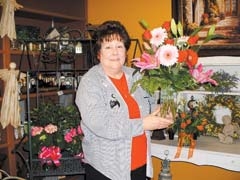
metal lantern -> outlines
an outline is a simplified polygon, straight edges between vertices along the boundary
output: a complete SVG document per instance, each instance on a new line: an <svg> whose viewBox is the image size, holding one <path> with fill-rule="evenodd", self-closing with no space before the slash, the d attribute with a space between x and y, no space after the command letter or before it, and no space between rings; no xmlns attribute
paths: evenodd
<svg viewBox="0 0 240 180"><path fill-rule="evenodd" d="M172 175L170 171L170 160L168 158L169 151L167 150L165 150L164 153L166 157L165 158L162 162L162 169L159 175L159 180L172 180Z"/></svg>

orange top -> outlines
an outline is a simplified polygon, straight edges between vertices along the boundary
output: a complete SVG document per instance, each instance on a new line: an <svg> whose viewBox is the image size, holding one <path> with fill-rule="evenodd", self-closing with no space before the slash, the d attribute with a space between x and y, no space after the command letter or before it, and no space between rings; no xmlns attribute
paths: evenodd
<svg viewBox="0 0 240 180"><path fill-rule="evenodd" d="M143 133L143 134L139 136L133 137L132 142L132 147L131 160L132 158L131 165L131 170L135 170L135 169L140 167L146 164L147 150L147 141L145 133ZM135 120L140 117L140 112L139 107L137 103L133 97L131 95L128 89L126 78L124 73L123 76L119 79L110 78L119 91L126 103L128 107L129 113L129 118L133 120Z"/></svg>

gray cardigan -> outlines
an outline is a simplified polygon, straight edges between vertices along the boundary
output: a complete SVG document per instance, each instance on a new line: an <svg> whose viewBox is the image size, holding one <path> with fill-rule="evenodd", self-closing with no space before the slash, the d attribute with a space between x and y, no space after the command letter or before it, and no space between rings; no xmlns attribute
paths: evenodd
<svg viewBox="0 0 240 180"><path fill-rule="evenodd" d="M82 119L81 124L84 134L84 138L82 144L85 160L88 163L106 176L113 180L130 180L131 162L131 149L132 137L140 135L145 131L143 129L142 118L135 120L130 120L127 106L116 88L108 77L104 73L100 63L90 69L81 79L76 95L76 103L80 111ZM132 95L138 103L142 117L148 114L150 110L149 101L150 97L145 91L140 88L138 88ZM128 84L129 89L131 89L133 83L140 75L133 75L134 69L124 66L123 68ZM150 132L146 132L148 139L148 161L147 166L150 170L148 176L152 177L152 169L150 153L149 146L150 148ZM111 101L116 103L111 105Z"/></svg>

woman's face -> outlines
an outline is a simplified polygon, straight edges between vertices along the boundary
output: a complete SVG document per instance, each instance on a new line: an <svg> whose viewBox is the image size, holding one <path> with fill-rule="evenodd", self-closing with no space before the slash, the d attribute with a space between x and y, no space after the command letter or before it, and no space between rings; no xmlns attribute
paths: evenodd
<svg viewBox="0 0 240 180"><path fill-rule="evenodd" d="M117 39L114 39L110 41L103 41L101 45L101 48L99 52L98 57L102 65L105 72L117 72L121 71L123 65L124 65L126 58L126 50L123 41L121 41Z"/></svg>

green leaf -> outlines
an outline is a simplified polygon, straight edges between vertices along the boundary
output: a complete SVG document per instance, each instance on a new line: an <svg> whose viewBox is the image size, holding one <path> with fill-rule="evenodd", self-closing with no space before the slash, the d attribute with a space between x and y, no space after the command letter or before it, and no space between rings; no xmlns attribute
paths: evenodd
<svg viewBox="0 0 240 180"><path fill-rule="evenodd" d="M180 36L183 36L183 27L181 23L182 22L178 22L177 26L178 32Z"/></svg>
<svg viewBox="0 0 240 180"><path fill-rule="evenodd" d="M201 26L195 29L194 30L190 35L190 36L194 36L195 35L199 33L197 32L200 32L203 28L203 26Z"/></svg>
<svg viewBox="0 0 240 180"><path fill-rule="evenodd" d="M142 18L139 22L141 26L145 29L148 29L149 27L148 23L143 19Z"/></svg>
<svg viewBox="0 0 240 180"><path fill-rule="evenodd" d="M226 38L226 36L219 34L215 34L207 36L203 42L204 43L206 43L210 41L211 40L219 38L222 39Z"/></svg>
<svg viewBox="0 0 240 180"><path fill-rule="evenodd" d="M207 35L208 36L214 35L215 29L215 25L212 25L209 29Z"/></svg>
<svg viewBox="0 0 240 180"><path fill-rule="evenodd" d="M171 22L171 31L176 38L177 36L177 27L176 23L174 19L172 19Z"/></svg>

